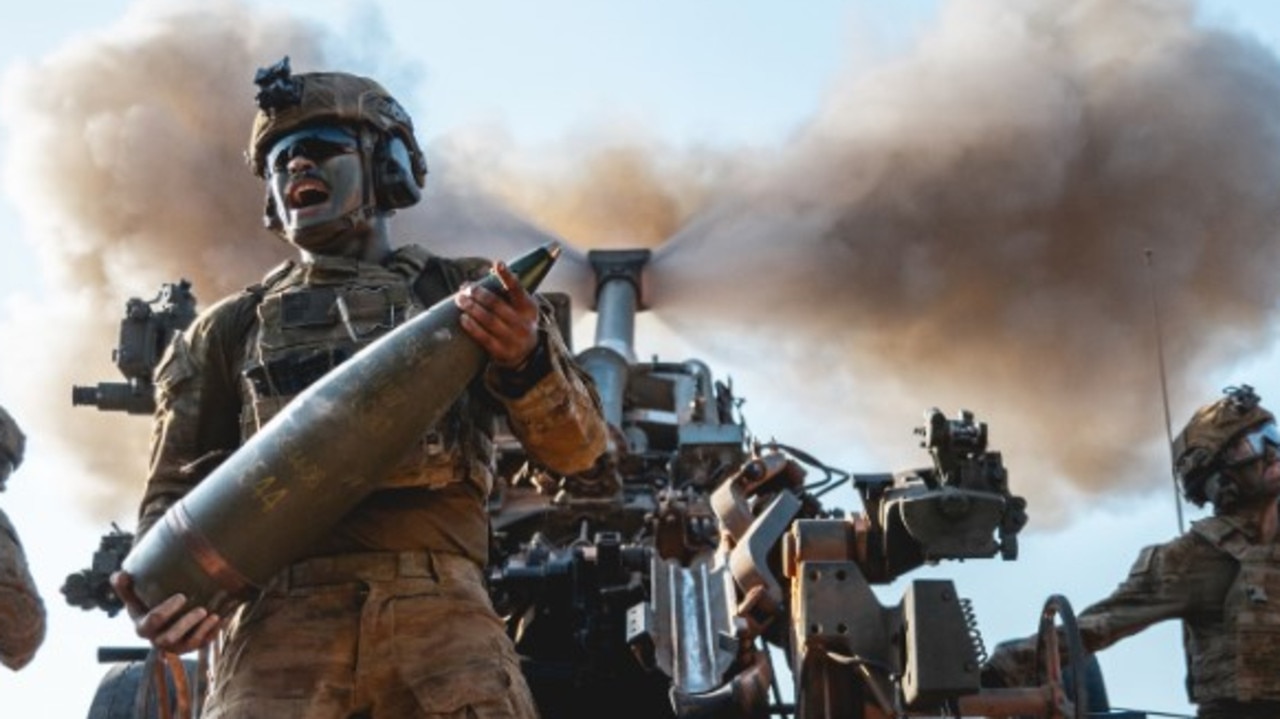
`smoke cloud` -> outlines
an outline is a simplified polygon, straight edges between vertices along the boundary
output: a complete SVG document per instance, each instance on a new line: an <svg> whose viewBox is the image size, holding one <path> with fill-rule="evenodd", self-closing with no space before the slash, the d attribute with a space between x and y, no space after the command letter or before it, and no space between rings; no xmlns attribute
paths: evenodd
<svg viewBox="0 0 1280 719"><path fill-rule="evenodd" d="M1176 424L1217 394L1206 382L1209 371L1273 344L1280 201L1280 69L1274 56L1251 39L1196 25L1191 3L1030 2L1014 4L974 0L947 4L941 19L908 58L843 80L793 146L782 148L761 179L703 213L672 241L657 279L673 302L717 305L722 329L787 327L785 343L770 333L776 383L794 387L818 377L827 416L860 418L834 425L882 446L902 446L900 429L867 418L900 416L903 401L953 412L966 406L991 423L992 444L1007 451L1015 488L1048 499L1064 484L1079 492L1139 491L1168 483L1153 313L1160 307ZM708 265L720 274L753 281L722 284L714 301L693 277ZM695 321L676 314L668 319L693 332Z"/></svg>
<svg viewBox="0 0 1280 719"><path fill-rule="evenodd" d="M718 373L730 371L764 391L744 408L757 432L836 454L851 450L886 469L922 462L908 434L924 408L973 409L1007 459L1015 490L1030 497L1038 520L1055 516L1051 500L1105 491L1142 492L1168 483L1151 310L1158 299L1176 423L1216 393L1209 372L1273 344L1280 186L1280 67L1272 54L1249 38L1197 24L1190 2L960 0L944 5L941 17L909 54L874 68L850 68L801 132L775 148L681 149L626 130L566 138L553 160L511 148L501 135L480 127L433 143L427 200L400 217L404 235L442 252L502 256L550 238L569 241L573 261L589 246L655 248L648 297L658 323L688 340ZM7 78L2 99L10 138L6 183L28 223L27 238L62 297L53 311L58 332L37 348L0 348L6 366L27 367L26 389L49 408L40 431L56 432L105 489L104 508L134 502L145 465L146 422L72 409L58 400L71 386L115 376L106 356L125 299L182 276L192 280L202 305L252 282L290 253L260 227L262 189L242 163L256 68L289 53L297 70L343 66L329 30L224 4L205 9L139 13L108 34L81 43ZM590 279L579 260L552 274L580 308L590 304ZM35 321L13 311L5 333L50 335L47 310ZM395 79L414 77L414 68L392 67L378 77L413 108ZM805 421L788 432L774 421Z"/></svg>

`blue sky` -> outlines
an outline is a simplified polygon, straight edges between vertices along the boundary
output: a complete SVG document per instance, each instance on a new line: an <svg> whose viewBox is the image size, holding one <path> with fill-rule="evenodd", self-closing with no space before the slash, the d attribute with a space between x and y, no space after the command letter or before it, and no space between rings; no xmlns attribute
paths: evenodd
<svg viewBox="0 0 1280 719"><path fill-rule="evenodd" d="M269 3L273 7L305 14L347 36L353 27L381 28L386 35L379 48L349 48L352 64L366 71L387 67L426 140L476 127L499 128L514 147L555 153L574 135L607 122L623 125L677 147L768 148L789 138L812 119L838 76L888 62L910 50L917 35L935 21L939 3L921 1L888 3L818 0L798 6L752 0L665 1L630 4L563 0L536 3L510 2ZM0 700L11 706L46 706L49 716L76 716L85 710L102 670L92 659L97 645L133 643L127 623L66 608L57 589L65 575L85 564L106 524L76 505L80 486L68 477L84 471L71 457L59 456L35 434L33 425L30 458L0 501L26 540L50 614L50 637L34 665L19 675L0 674ZM1176 529L1169 494L1152 491L1100 504L1064 527L1027 530L1018 563L980 562L943 566L915 576L951 576L974 601L988 644L1033 630L1041 601L1050 593L1064 592L1080 609L1119 582L1141 546L1170 537ZM99 33L122 32L125 10L145 14L149 5L110 1L88 3L44 2L0 9L0 67L37 62ZM1122 644L1102 656L1113 704L1189 713L1183 694L1180 640L1176 626L1164 626ZM19 214L6 195L0 206L0 315L30 311L51 288L25 242ZM1202 16L1277 47L1280 9L1271 2L1223 1L1200 3ZM36 410L8 402L22 382L23 368L6 364L0 371L0 399L20 418ZM765 402L756 405L780 425L804 421L804 409ZM845 467L865 460L858 452L828 460ZM701 356L701 348L675 345L677 356ZM1274 376L1274 361L1258 359L1259 372ZM744 390L751 387L751 373L735 366ZM897 601L900 585L883 590L885 602ZM115 518L126 527L133 521L126 512ZM11 148L0 143L0 166ZM24 338L6 336L0 344L22 342Z"/></svg>

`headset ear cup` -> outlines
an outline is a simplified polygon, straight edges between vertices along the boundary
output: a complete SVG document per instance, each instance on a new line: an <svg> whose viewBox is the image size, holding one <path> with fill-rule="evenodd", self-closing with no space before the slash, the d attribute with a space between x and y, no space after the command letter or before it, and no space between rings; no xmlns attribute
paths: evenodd
<svg viewBox="0 0 1280 719"><path fill-rule="evenodd" d="M1208 500L1213 506L1217 512L1230 511L1236 507L1240 498L1240 490L1234 480L1220 472L1215 472L1206 480L1204 492Z"/></svg>
<svg viewBox="0 0 1280 719"><path fill-rule="evenodd" d="M277 209L271 185L268 183L265 193L263 223L265 228L278 233L283 231L283 221Z"/></svg>
<svg viewBox="0 0 1280 719"><path fill-rule="evenodd" d="M428 170L427 163L425 157L419 150L411 154L413 165L414 180L418 188L424 188Z"/></svg>
<svg viewBox="0 0 1280 719"><path fill-rule="evenodd" d="M421 190L413 175L412 162L407 148L400 138L379 139L376 144L373 158L375 199L379 208L385 210L392 210L410 206L419 201L421 197Z"/></svg>
<svg viewBox="0 0 1280 719"><path fill-rule="evenodd" d="M1220 473L1215 472L1205 480L1203 494L1210 503L1217 505L1221 490L1221 481L1222 477Z"/></svg>

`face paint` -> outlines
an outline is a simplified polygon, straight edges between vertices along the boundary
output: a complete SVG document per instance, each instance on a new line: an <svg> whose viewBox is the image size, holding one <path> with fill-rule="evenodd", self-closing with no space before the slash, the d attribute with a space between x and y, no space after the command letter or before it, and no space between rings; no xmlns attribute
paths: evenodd
<svg viewBox="0 0 1280 719"><path fill-rule="evenodd" d="M345 130L335 127L315 127L287 135L274 144L268 155L268 180L273 202L281 222L281 228L287 239L302 249L321 254L344 254L356 249L348 236L357 226L364 201L364 169L357 139Z"/></svg>

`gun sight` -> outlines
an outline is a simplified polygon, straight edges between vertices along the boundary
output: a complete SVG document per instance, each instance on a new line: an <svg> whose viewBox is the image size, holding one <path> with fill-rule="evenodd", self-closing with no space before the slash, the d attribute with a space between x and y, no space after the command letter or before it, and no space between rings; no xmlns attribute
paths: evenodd
<svg viewBox="0 0 1280 719"><path fill-rule="evenodd" d="M131 414L151 414L155 409L152 380L154 371L174 335L189 326L196 316L196 301L189 281L184 279L174 283L165 283L156 297L148 301L131 297L127 302L119 330L118 343L112 353L113 361L126 381L72 386L72 406L92 406L104 411L121 411Z"/></svg>

